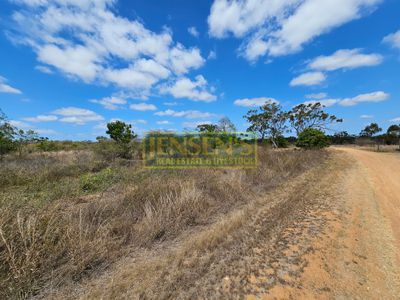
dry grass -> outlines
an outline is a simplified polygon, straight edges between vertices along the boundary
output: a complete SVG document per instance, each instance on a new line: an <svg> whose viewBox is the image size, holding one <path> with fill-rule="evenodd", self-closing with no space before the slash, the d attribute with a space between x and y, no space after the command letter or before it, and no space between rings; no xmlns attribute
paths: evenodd
<svg viewBox="0 0 400 300"><path fill-rule="evenodd" d="M193 231L201 231L218 222L229 213L247 204L259 196L274 189L319 164L327 157L327 152L300 151L291 150L287 151L260 151L260 166L254 170L215 170L153 171L145 170L136 164L117 162L109 165L99 160L89 152L72 152L20 161L7 161L1 169L2 187L0 194L0 288L0 298L26 298L36 295L51 295L63 287L74 286L102 273L125 256L148 251L155 251L172 242L177 242ZM241 218L226 220L222 228L234 228ZM219 243L222 236L219 231L214 242Z"/></svg>

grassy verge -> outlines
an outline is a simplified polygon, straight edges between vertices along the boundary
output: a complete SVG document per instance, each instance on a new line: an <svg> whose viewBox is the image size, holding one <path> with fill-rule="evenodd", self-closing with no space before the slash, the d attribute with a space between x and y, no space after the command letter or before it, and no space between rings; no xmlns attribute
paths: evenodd
<svg viewBox="0 0 400 300"><path fill-rule="evenodd" d="M179 239L181 235L194 230L200 230L215 223L228 213L250 202L257 197L271 191L323 162L328 154L322 151L268 151L260 150L259 168L252 170L211 170L155 171L144 170L136 164L99 162L89 151L83 160L80 151L41 158L45 160L37 164L36 158L29 162L7 162L2 174L5 178L0 197L0 297L19 297L24 298L64 286L78 284L86 279L99 274L127 254L152 250L166 243Z"/></svg>

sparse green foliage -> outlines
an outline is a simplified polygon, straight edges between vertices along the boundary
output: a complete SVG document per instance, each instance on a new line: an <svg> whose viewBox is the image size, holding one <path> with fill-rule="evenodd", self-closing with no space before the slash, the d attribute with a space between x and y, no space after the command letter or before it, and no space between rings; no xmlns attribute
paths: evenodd
<svg viewBox="0 0 400 300"><path fill-rule="evenodd" d="M111 122L107 124L107 129L108 129L106 133L110 136L110 138L118 143L123 144L128 144L132 142L137 136L132 130L132 125L124 123L125 122L119 121L114 121L116 122Z"/></svg>
<svg viewBox="0 0 400 300"><path fill-rule="evenodd" d="M377 123L371 123L371 124L367 126L361 131L360 136L365 137L372 137L376 135L377 134L383 130L381 129Z"/></svg>
<svg viewBox="0 0 400 300"><path fill-rule="evenodd" d="M325 112L321 103L317 102L318 103L302 104L298 105L293 108L289 113L289 117L291 125L296 132L298 136L307 128L313 128L317 129L322 130L326 129L329 124L341 122L344 120L338 119L335 115L331 115Z"/></svg>
<svg viewBox="0 0 400 300"><path fill-rule="evenodd" d="M278 138L282 136L288 128L286 124L288 117L288 113L282 111L280 105L273 102L264 104L259 110L250 110L245 117L250 124L250 127L246 130L249 131L258 133L262 141L267 137L269 137L273 146L277 149L279 147L278 142Z"/></svg>
<svg viewBox="0 0 400 300"><path fill-rule="evenodd" d="M319 149L330 146L329 145L329 139L321 130L313 128L308 128L299 134L299 136L296 145L298 147L308 149Z"/></svg>
<svg viewBox="0 0 400 300"><path fill-rule="evenodd" d="M216 130L219 132L228 133L232 133L236 132L236 127L231 120L227 117L224 117L219 120Z"/></svg>
<svg viewBox="0 0 400 300"><path fill-rule="evenodd" d="M7 118L5 114L0 110L0 160L2 159L4 155L14 150L15 150L15 146L14 141L13 141L16 129L9 123Z"/></svg>
<svg viewBox="0 0 400 300"><path fill-rule="evenodd" d="M111 168L107 168L95 174L90 173L83 176L82 175L81 182L81 187L83 191L88 192L94 192L101 189L109 187L109 186L112 182L112 181L115 177L115 173Z"/></svg>
<svg viewBox="0 0 400 300"><path fill-rule="evenodd" d="M216 132L218 127L216 126L218 125L210 124L201 124L197 126L197 130L200 132L205 133L212 133Z"/></svg>
<svg viewBox="0 0 400 300"><path fill-rule="evenodd" d="M117 147L117 156L124 158L131 158L131 153L133 141L138 137L132 130L132 125L125 123L121 121L116 121L107 124L108 129L106 133L109 135L112 140L116 143ZM103 140L99 140L100 143L105 141Z"/></svg>
<svg viewBox="0 0 400 300"><path fill-rule="evenodd" d="M396 140L398 140L397 141L399 145L399 150L400 148L400 125L392 125L388 128L387 133L387 135L389 139Z"/></svg>

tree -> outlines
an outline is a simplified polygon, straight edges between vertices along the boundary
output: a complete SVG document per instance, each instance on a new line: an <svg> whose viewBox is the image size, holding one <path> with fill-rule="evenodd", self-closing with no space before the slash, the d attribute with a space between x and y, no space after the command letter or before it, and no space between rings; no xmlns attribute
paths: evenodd
<svg viewBox="0 0 400 300"><path fill-rule="evenodd" d="M330 115L323 110L324 106L318 102L317 103L301 104L296 106L289 112L289 116L290 122L292 126L295 130L298 136L303 131L308 128L312 128L321 130L325 130L329 124L341 122L344 120L338 118L334 115Z"/></svg>
<svg viewBox="0 0 400 300"><path fill-rule="evenodd" d="M319 149L330 146L329 145L329 139L325 134L324 132L318 129L312 128L307 128L301 132L296 143L296 146L301 148L310 149Z"/></svg>
<svg viewBox="0 0 400 300"><path fill-rule="evenodd" d="M374 138L378 133L382 131L382 130L377 123L370 123L372 124L368 125L361 131L360 136L363 137ZM377 138L375 138L378 152L380 149L379 139Z"/></svg>
<svg viewBox="0 0 400 300"><path fill-rule="evenodd" d="M283 136L284 132L288 129L286 124L288 117L288 113L281 110L281 106L276 103L272 102L264 104L259 110L250 110L245 117L250 124L251 124L247 131L255 132L258 133L262 142L267 137L269 137L274 148L278 148L278 139Z"/></svg>
<svg viewBox="0 0 400 300"><path fill-rule="evenodd" d="M125 158L130 158L130 153L132 142L138 137L132 130L132 125L125 123L121 121L114 121L116 122L111 122L107 124L107 130L106 132L110 137L117 145L119 149L118 150L118 156Z"/></svg>
<svg viewBox="0 0 400 300"><path fill-rule="evenodd" d="M387 133L387 135L392 138L398 140L399 148L400 151L400 125L392 125L388 128Z"/></svg>
<svg viewBox="0 0 400 300"><path fill-rule="evenodd" d="M111 139L120 144L128 144L134 140L137 136L132 130L132 125L124 123L125 122L119 121L114 121L116 122L111 122L107 124L107 129L109 129L105 132L110 136Z"/></svg>
<svg viewBox="0 0 400 300"><path fill-rule="evenodd" d="M216 128L218 132L229 133L237 132L236 131L236 127L231 120L227 117L224 117L220 119L218 123L217 128Z"/></svg>
<svg viewBox="0 0 400 300"><path fill-rule="evenodd" d="M15 140L17 151L18 149L19 156L22 156L22 152L24 147L31 142L36 140L38 139L38 135L35 131L31 130L25 131L21 129L16 132Z"/></svg>
<svg viewBox="0 0 400 300"><path fill-rule="evenodd" d="M13 141L16 129L8 122L8 119L6 115L0 110L0 160L2 160L4 155L11 151L15 150L15 146L14 141Z"/></svg>
<svg viewBox="0 0 400 300"><path fill-rule="evenodd" d="M372 124L368 125L361 131L360 136L363 137L367 137L371 138L375 136L377 134L383 130L381 129L377 123L370 123Z"/></svg>
<svg viewBox="0 0 400 300"><path fill-rule="evenodd" d="M197 130L202 133L213 133L217 131L218 126L213 124L201 124L197 126Z"/></svg>
<svg viewBox="0 0 400 300"><path fill-rule="evenodd" d="M332 142L332 144L340 145L347 144L354 144L356 139L357 138L353 135L350 135L348 132L344 131L340 132L338 132L334 134L334 135L330 137Z"/></svg>

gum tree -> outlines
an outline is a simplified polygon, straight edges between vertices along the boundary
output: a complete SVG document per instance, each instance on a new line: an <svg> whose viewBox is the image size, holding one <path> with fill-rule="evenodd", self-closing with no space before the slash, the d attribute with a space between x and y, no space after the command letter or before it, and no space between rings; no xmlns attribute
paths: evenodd
<svg viewBox="0 0 400 300"><path fill-rule="evenodd" d="M324 111L324 107L321 103L317 102L316 103L302 104L295 106L289 113L289 118L292 128L297 132L297 136L306 129L309 128L317 129L322 131L327 129L328 125L335 123L343 122L343 120L338 118L334 115L331 115Z"/></svg>

